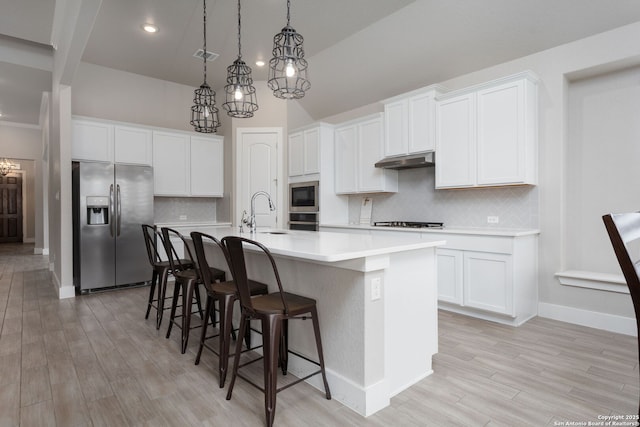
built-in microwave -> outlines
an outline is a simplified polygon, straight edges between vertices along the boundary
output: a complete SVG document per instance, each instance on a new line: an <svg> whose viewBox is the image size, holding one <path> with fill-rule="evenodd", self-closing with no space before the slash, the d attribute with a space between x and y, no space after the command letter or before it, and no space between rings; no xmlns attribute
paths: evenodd
<svg viewBox="0 0 640 427"><path fill-rule="evenodd" d="M319 181L313 181L311 182L291 183L289 186L289 212L319 212Z"/></svg>

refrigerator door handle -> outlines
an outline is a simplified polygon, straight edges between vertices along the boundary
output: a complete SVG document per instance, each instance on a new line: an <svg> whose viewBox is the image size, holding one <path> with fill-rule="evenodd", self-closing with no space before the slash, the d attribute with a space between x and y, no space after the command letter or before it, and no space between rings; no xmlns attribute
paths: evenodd
<svg viewBox="0 0 640 427"><path fill-rule="evenodd" d="M118 184L116 185L117 191L116 205L117 207L117 229L116 236L120 236L121 230L121 196L120 185Z"/></svg>
<svg viewBox="0 0 640 427"><path fill-rule="evenodd" d="M110 186L109 207L109 214L111 219L109 228L111 237L115 236L114 235L114 211L115 213L114 204L114 187L112 183Z"/></svg>

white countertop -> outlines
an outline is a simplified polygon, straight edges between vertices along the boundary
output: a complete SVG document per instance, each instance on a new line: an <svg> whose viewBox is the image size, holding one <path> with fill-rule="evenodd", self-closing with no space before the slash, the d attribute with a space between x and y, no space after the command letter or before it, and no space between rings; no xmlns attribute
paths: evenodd
<svg viewBox="0 0 640 427"><path fill-rule="evenodd" d="M192 231L198 231L209 234L219 239L229 235L245 237L257 241L267 247L274 255L278 255L323 262L334 262L407 251L445 245L445 240L424 241L419 235L395 236L375 236L344 233L289 230L280 230L258 229L257 233L252 234L248 232L240 233L237 228L225 227L200 227L196 226L188 230L180 230L186 236ZM270 234L274 232L283 234Z"/></svg>
<svg viewBox="0 0 640 427"><path fill-rule="evenodd" d="M518 237L531 235L535 235L541 232L537 229L496 228L487 228L457 227L451 228L445 227L441 229L431 228L418 228L396 227L383 227L366 224L321 224L320 227L326 227L352 229L356 230L397 231L401 231L411 233L425 233L448 234L463 234L474 235L495 236Z"/></svg>
<svg viewBox="0 0 640 427"><path fill-rule="evenodd" d="M228 222L210 222L212 221L204 222L197 222L177 221L179 222L163 223L155 223L156 226L160 228L162 227L166 227L178 229L186 228L203 227L230 227L232 223Z"/></svg>

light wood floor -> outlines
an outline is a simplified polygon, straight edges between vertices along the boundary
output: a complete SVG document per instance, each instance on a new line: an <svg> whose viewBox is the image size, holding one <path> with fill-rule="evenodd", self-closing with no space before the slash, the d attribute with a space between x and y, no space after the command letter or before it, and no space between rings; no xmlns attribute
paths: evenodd
<svg viewBox="0 0 640 427"><path fill-rule="evenodd" d="M262 394L242 380L237 381L232 401L225 401L226 390L218 389L214 354L206 352L199 367L193 364L197 341L192 337L187 354L180 355L177 330L165 340L166 321L158 333L152 320L143 320L148 288L127 289L58 300L48 273L46 256L32 255L33 245L0 245L0 426L264 426ZM391 406L365 419L333 400L328 402L320 392L303 383L278 394L276 426L553 426L562 421L597 421L599 415L635 414L638 406L638 362L636 338L538 318L519 328L512 328L441 311L439 321L440 351L434 358L434 374L392 399Z"/></svg>

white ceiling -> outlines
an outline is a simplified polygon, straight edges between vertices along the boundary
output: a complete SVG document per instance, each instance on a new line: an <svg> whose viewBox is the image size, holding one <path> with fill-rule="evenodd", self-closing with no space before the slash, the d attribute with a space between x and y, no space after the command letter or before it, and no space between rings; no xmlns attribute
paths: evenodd
<svg viewBox="0 0 640 427"><path fill-rule="evenodd" d="M634 0L404 0L292 0L291 25L305 37L305 50L310 66L311 89L300 102L313 118L319 119L364 105L421 86L438 82L640 20L640 2ZM196 87L202 83L202 61L191 55L202 46L202 0L104 0L83 55L83 61ZM0 104L1 120L38 124L41 92L49 89L51 77L46 65L24 58L18 51L52 54L51 37L55 0L0 0ZM286 0L242 0L242 57L253 69L254 80L266 80L267 70L254 66L256 59L269 60L273 36L286 24ZM207 49L221 55L207 66L207 80L216 90L223 87L227 67L237 56L237 2L232 0L207 0ZM160 31L152 36L140 29L145 21L156 24Z"/></svg>

